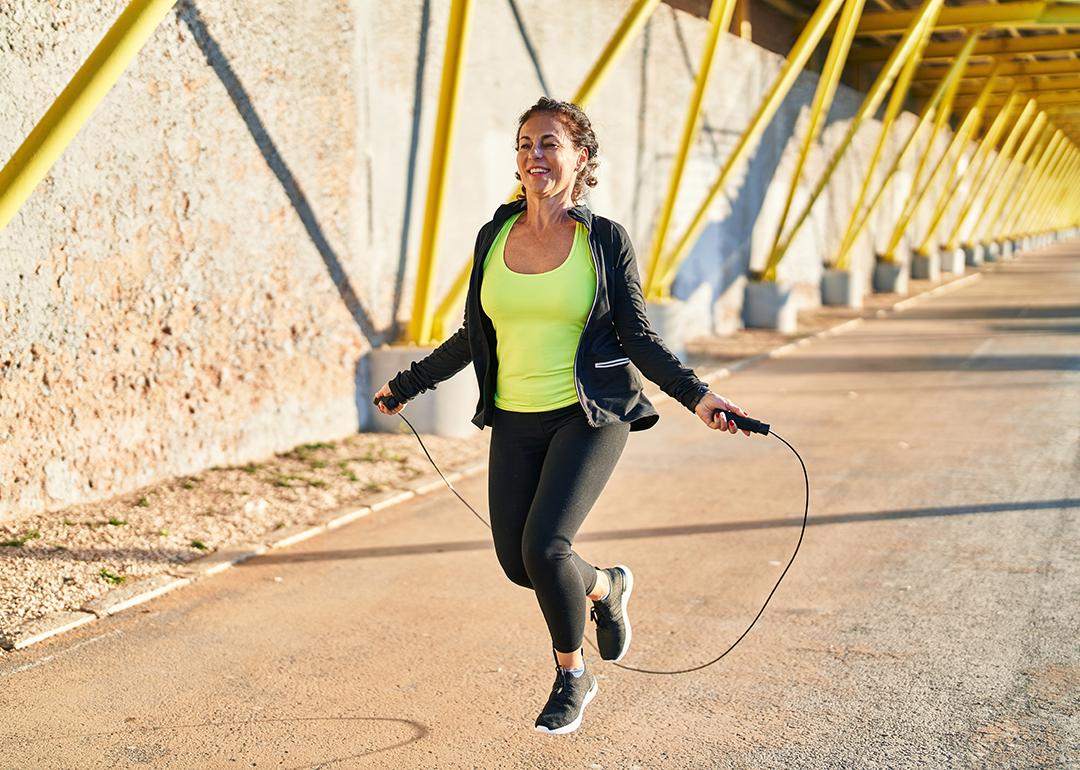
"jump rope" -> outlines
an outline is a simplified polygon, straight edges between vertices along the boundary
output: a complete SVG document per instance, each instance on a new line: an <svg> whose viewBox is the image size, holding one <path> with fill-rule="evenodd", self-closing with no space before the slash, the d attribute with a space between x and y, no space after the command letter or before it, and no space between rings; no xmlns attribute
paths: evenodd
<svg viewBox="0 0 1080 770"><path fill-rule="evenodd" d="M772 589L760 609L747 627L731 645L712 660L690 668L665 671L647 669L630 666L611 661L605 661L622 669L646 674L669 675L688 673L705 668L718 662L734 649L747 635L761 616L795 559L804 537L808 516L809 492L809 481L805 465L801 457L791 444L770 429L770 425L751 418L724 412L727 422L735 424L738 429L764 435L772 435L788 447L798 460L804 477L805 491L804 510L799 537L791 556ZM486 526L490 529L490 524L457 491L443 473L431 456L415 428L401 412L397 414L413 432L426 456L451 492ZM396 409L399 403L393 396L379 396L373 400L377 406L380 402L390 410ZM595 645L586 637L585 641L596 651ZM720 409L714 412L714 420L719 415Z"/></svg>

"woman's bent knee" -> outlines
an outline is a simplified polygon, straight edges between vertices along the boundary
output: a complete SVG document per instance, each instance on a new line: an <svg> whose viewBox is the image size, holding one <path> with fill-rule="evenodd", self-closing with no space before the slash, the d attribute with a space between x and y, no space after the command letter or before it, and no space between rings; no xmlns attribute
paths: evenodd
<svg viewBox="0 0 1080 770"><path fill-rule="evenodd" d="M572 548L570 543L563 539L557 538L536 543L524 543L522 549L522 558L526 571L531 575L538 574L543 571L549 570L557 564L570 558L572 554Z"/></svg>

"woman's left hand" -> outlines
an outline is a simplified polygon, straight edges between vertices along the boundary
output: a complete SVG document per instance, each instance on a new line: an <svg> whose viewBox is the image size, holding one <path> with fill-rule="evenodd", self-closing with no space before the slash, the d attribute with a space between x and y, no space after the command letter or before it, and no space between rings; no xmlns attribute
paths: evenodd
<svg viewBox="0 0 1080 770"><path fill-rule="evenodd" d="M709 428L727 431L734 434L739 431L734 423L727 420L724 413L728 412L742 416L750 416L742 408L710 390L705 393L695 408L695 412L698 416ZM744 435L749 436L751 432L743 430Z"/></svg>

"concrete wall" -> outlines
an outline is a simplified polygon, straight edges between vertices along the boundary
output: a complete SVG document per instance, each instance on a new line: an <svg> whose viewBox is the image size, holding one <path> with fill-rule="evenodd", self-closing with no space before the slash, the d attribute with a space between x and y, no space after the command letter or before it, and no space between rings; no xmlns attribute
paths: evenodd
<svg viewBox="0 0 1080 770"><path fill-rule="evenodd" d="M273 0L258 4L180 2L0 239L0 518L119 494L163 477L257 458L307 440L337 438L368 424L365 352L391 338L409 314L449 1L314 0L303 4ZM457 128L450 150L450 178L437 273L440 297L469 255L476 229L512 189L516 118L547 86L554 95L569 98L626 10L625 1L579 0L553 16L550 1L477 3ZM642 255L663 194L705 32L704 21L663 5L594 98L589 110L601 141L600 185L592 196L592 208L627 225ZM675 285L676 296L702 296L712 315L701 331L736 328L741 306L740 276L763 261L797 148L793 141L818 80L811 72L802 77L745 169L737 173ZM0 39L7 47L0 72L0 157L7 159L125 5L125 0L18 1L0 5ZM686 221L781 64L780 56L728 35L706 103L706 117L680 199L674 230ZM809 302L859 176L855 161L845 163L781 268L781 280L798 284ZM860 97L842 86L811 168L820 168ZM877 134L872 125L862 131L855 151L864 158ZM894 193L877 218L885 224L902 199Z"/></svg>

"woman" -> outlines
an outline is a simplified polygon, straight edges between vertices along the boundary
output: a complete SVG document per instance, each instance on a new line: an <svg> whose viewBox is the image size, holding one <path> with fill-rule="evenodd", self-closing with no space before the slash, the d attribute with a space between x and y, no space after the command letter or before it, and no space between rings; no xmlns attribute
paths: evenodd
<svg viewBox="0 0 1080 770"><path fill-rule="evenodd" d="M581 202L587 188L596 185L598 144L586 114L571 103L542 98L519 118L516 177L523 183L518 200L500 207L478 234L463 326L437 349L383 386L376 395L379 410L394 415L411 399L473 362L481 393L473 423L492 426L489 462L489 510L496 555L506 575L515 583L533 589L552 639L557 679L534 727L546 733L569 733L579 727L584 708L597 692L597 680L585 665L582 646L587 596L591 601L601 659L618 661L626 654L632 635L626 606L633 587L633 574L625 564L598 570L572 550L573 539L615 467L630 431L649 428L660 418L644 394L638 370L715 429L737 432L723 412L746 415L739 407L711 391L665 347L648 323L634 252L624 228L593 213ZM392 395L400 404L392 411L378 398Z"/></svg>

